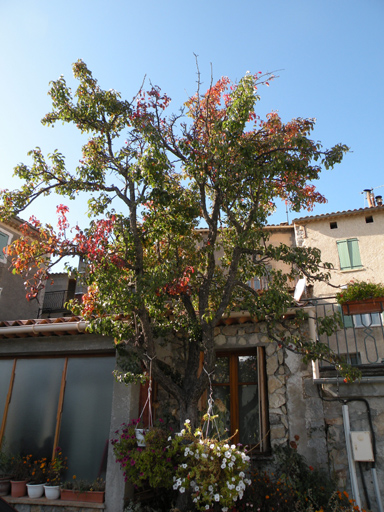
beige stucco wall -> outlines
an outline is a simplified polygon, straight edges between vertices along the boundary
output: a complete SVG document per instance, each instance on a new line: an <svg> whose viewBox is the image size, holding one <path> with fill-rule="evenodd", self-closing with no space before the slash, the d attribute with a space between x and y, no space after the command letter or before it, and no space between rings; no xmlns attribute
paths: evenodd
<svg viewBox="0 0 384 512"><path fill-rule="evenodd" d="M331 272L331 284L338 286L346 285L352 279L363 281L384 282L384 208L375 210L365 209L355 213L351 212L345 213L338 216L334 215L314 220L294 221L296 241L298 246L315 247L321 250L322 260L333 264L334 268ZM337 241L350 238L358 238L361 260L363 267L359 269L341 271L337 247ZM334 295L338 291L325 283L314 283L314 296L325 296ZM331 229L329 223L337 221L337 229ZM367 224L366 219L369 215L373 217L373 222Z"/></svg>
<svg viewBox="0 0 384 512"><path fill-rule="evenodd" d="M10 259L2 254L0 256L0 286L1 290L0 297L0 320L11 320L37 318L39 308L39 304L36 300L28 302L26 298L26 293L23 282L22 276L13 275L10 269ZM0 230L9 236L9 242L11 243L20 237L20 233L15 227L14 223L8 224L0 223Z"/></svg>

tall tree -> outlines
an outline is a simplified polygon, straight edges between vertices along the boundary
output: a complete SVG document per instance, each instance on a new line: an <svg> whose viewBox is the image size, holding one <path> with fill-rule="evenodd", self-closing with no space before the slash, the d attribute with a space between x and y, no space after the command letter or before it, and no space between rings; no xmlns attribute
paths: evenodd
<svg viewBox="0 0 384 512"><path fill-rule="evenodd" d="M138 361L148 368L151 360L153 377L179 403L181 424L187 418L196 424L198 401L207 385L207 375L213 371L215 363L214 329L222 317L235 309L245 309L266 320L271 338L274 325L292 303L287 284L297 276L305 275L309 279L327 279L330 266L321 264L319 250L270 244L266 220L274 210L276 198L287 200L292 210L309 209L325 200L311 182L318 178L322 166L330 168L340 161L347 147L339 144L327 151L310 138L315 120L298 118L284 124L275 111L262 120L256 113L258 87L272 77L248 73L236 84L223 77L202 94L199 89L185 104L179 115L167 115L169 99L158 87L142 88L132 101L122 100L119 92L102 90L83 61L79 60L72 68L79 85L74 95L63 77L51 83L52 111L43 118L42 123L51 127L58 121L73 124L90 138L83 147L79 166L72 172L66 169L63 155L56 151L45 159L38 147L31 152L32 165L18 165L14 174L26 182L20 190L1 192L3 217L17 214L37 199L54 192L73 200L80 191L89 193L88 211L93 220L88 229L71 231L66 218L67 206L59 205L59 231L34 219L29 220L40 235L36 238L24 238L14 244L10 251L14 258L14 271L25 275L30 300L44 287L52 262L47 262L47 256L81 255L86 264L85 281L89 288L78 308L94 331L114 336L117 342L130 345L128 368L135 374L141 369L132 361ZM158 349L160 341L175 333L184 344L184 366L174 369L161 359ZM251 278L264 276L269 272L269 289L261 295L247 284ZM307 339L291 336L284 341L296 345L299 351L313 354ZM266 269L273 260L290 264L289 273ZM201 351L204 355L205 372L198 373ZM39 271L30 274L31 261Z"/></svg>

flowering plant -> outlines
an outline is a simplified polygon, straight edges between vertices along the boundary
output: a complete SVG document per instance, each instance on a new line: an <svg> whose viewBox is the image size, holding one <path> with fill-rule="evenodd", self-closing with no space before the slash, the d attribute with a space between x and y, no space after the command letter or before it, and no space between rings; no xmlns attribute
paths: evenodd
<svg viewBox="0 0 384 512"><path fill-rule="evenodd" d="M36 460L34 460L31 465L31 470L30 474L31 478L30 483L33 484L41 484L46 482L48 464L47 463L47 458L43 458Z"/></svg>
<svg viewBox="0 0 384 512"><path fill-rule="evenodd" d="M343 304L350 301L356 301L374 298L380 298L384 297L384 285L380 283L371 283L363 281L356 281L349 283L346 289L344 289L336 295L339 304Z"/></svg>
<svg viewBox="0 0 384 512"><path fill-rule="evenodd" d="M61 480L61 476L65 469L67 469L67 457L63 457L63 455L60 447L56 447L55 456L52 461L48 464L46 478L47 485L54 486L60 485Z"/></svg>
<svg viewBox="0 0 384 512"><path fill-rule="evenodd" d="M10 465L10 472L12 476L13 480L20 481L27 480L30 478L31 468L31 461L32 455L23 456L17 455L11 458Z"/></svg>
<svg viewBox="0 0 384 512"><path fill-rule="evenodd" d="M176 469L173 488L181 493L191 490L193 502L199 510L210 509L217 501L224 512L234 506L234 502L242 498L247 485L252 482L246 477L249 466L249 458L244 449L229 444L230 438L222 441L215 438L204 438L202 430L197 428L193 434L188 419L184 429L175 436L172 441L173 450L182 451L183 459Z"/></svg>
<svg viewBox="0 0 384 512"><path fill-rule="evenodd" d="M116 460L121 466L124 472L125 480L133 483L138 487L142 487L148 485L154 488L171 488L173 483L172 478L177 461L178 455L172 448L168 440L169 434L164 427L156 426L147 430L145 434L145 447L138 446L135 430L140 427L140 420L133 420L127 424L123 424L121 430L116 431L118 438L111 440Z"/></svg>
<svg viewBox="0 0 384 512"><path fill-rule="evenodd" d="M73 475L72 480L65 481L62 485L62 489L67 489L80 492L79 493L96 491L101 492L105 491L105 481L100 477L98 477L92 482L82 479L77 479L76 475Z"/></svg>

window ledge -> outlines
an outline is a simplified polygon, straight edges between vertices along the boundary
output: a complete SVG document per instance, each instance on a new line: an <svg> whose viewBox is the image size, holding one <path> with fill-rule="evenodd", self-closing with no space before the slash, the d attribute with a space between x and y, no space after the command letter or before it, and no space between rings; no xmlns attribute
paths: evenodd
<svg viewBox="0 0 384 512"><path fill-rule="evenodd" d="M340 269L339 271L342 273L348 273L355 272L366 271L366 268L362 267L358 267L360 268L346 269L344 270Z"/></svg>

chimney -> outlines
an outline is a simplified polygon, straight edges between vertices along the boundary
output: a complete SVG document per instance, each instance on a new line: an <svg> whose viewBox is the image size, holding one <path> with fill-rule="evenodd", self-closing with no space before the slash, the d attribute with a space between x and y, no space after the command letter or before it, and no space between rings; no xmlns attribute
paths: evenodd
<svg viewBox="0 0 384 512"><path fill-rule="evenodd" d="M383 202L382 197L383 196L380 195L376 196L376 202L377 206L383 206Z"/></svg>
<svg viewBox="0 0 384 512"><path fill-rule="evenodd" d="M375 197L373 191L373 189L364 189L364 191L366 194L366 198L368 203L368 207L370 208L375 207Z"/></svg>

